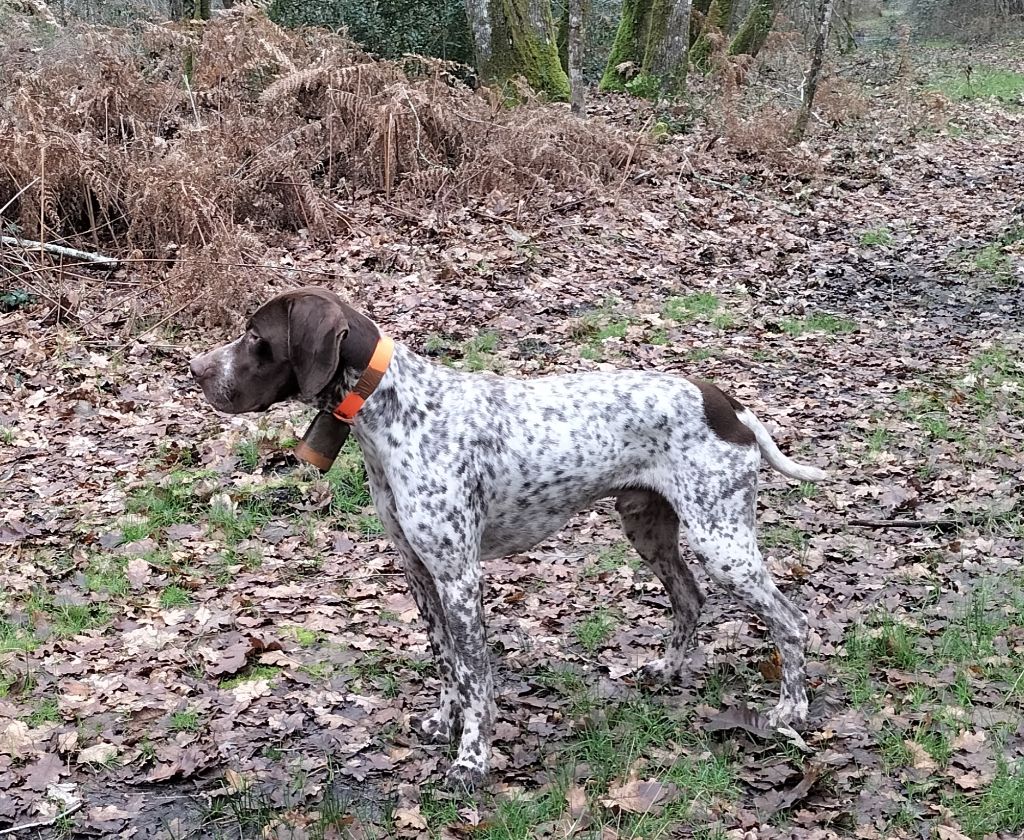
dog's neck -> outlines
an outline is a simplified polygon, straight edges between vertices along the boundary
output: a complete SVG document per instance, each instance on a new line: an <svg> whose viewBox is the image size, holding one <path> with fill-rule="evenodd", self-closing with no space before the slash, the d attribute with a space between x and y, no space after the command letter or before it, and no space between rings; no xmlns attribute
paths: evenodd
<svg viewBox="0 0 1024 840"><path fill-rule="evenodd" d="M444 374L450 373L447 368L442 368L419 356L403 345L396 343L391 361L379 384L356 415L353 425L353 431L361 442L383 435L392 434L396 424L399 420L409 428L413 428L425 421L428 413L436 407L438 394L451 384L444 381Z"/></svg>
<svg viewBox="0 0 1024 840"><path fill-rule="evenodd" d="M342 303L348 325L348 331L341 344L339 356L340 362L334 378L328 387L316 397L315 406L330 413L358 383L370 362L381 334L380 330L373 321L346 304Z"/></svg>

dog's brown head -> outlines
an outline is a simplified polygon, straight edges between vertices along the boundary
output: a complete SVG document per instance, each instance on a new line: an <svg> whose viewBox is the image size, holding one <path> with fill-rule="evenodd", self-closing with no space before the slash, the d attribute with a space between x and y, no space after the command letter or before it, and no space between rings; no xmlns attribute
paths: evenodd
<svg viewBox="0 0 1024 840"><path fill-rule="evenodd" d="M190 360L190 370L210 403L218 410L232 414L265 410L275 403L296 397L311 402L346 368L366 367L378 333L372 323L343 303L339 297L328 290L310 287L284 293L266 303L252 316L243 335L232 342ZM357 333L358 341L348 340L350 333Z"/></svg>

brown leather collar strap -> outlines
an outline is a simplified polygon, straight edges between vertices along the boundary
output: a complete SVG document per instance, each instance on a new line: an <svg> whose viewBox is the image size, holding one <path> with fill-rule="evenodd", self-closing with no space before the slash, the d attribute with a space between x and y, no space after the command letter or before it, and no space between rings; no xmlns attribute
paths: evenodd
<svg viewBox="0 0 1024 840"><path fill-rule="evenodd" d="M334 409L332 413L334 417L343 422L352 424L357 414L365 402L377 387L387 370L393 356L394 348L393 339L381 333L368 365L354 389L348 393Z"/></svg>

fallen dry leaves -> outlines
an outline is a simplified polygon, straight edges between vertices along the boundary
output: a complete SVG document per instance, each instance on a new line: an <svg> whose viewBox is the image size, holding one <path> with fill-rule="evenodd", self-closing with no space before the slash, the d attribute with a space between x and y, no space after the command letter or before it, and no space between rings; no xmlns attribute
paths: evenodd
<svg viewBox="0 0 1024 840"><path fill-rule="evenodd" d="M488 563L488 620L500 686L494 779L539 796L562 770L569 773L558 836L592 830L606 837L633 836L603 821L688 813L694 792L657 775L674 762L728 760L737 793L703 798L694 814L740 838L828 837L833 825L856 825L864 838L913 835L888 828L907 812L948 840L971 836L927 803L982 796L1003 763L1024 756L1019 679L1024 640L1011 583L1020 572L1022 463L1020 287L981 279L961 262L1012 224L1024 174L1018 113L980 106L948 106L966 136L908 131L882 88L869 121L825 129L812 145L780 159L731 151L700 133L676 138L649 171L624 173L622 188L546 202L564 209L540 217L496 194L478 207L407 209L372 199L353 203L351 230L328 245L294 241L273 256L283 269L313 270L417 351L467 362L466 343L493 329L499 338L472 363L518 375L624 366L692 373L717 380L772 425L785 449L834 471L835 480L812 495L767 474L760 512L764 551L780 585L808 612L814 720L799 742L776 739L748 704L769 705L779 673L763 629L711 586L688 676L676 690L652 699L678 725L631 772L600 788L573 749L590 730L618 732L617 709L636 695L630 675L659 650L668 623L666 597L649 572L626 551L610 505L576 516L568 529L523 556ZM340 831L366 837L387 805L399 836L421 837L435 812L432 788L446 753L411 736L408 718L431 707L436 689L423 632L394 555L365 510L338 512L330 484L296 469L281 453L307 417L291 406L261 417L217 418L189 382L184 360L214 338L191 331L103 341L86 331L42 325L46 305L1 316L0 425L12 431L0 449L3 640L0 664L0 827L68 812L83 833L169 835L197 824L196 791L212 800L259 793L279 816L332 795L356 804ZM990 590L981 612L995 630L957 660L949 653L984 582ZM478 837L495 825L487 804L454 810L446 836ZM670 317L670 299L713 293L715 311ZM629 124L643 105L595 99L593 112ZM599 701L583 714L560 687L569 673ZM610 621L608 632L586 647L579 625L595 614ZM885 226L893 239L882 248L863 244L861 232ZM182 509L184 521L161 522L154 511ZM698 750L684 737L697 730L707 739ZM927 739L943 736L947 757Z"/></svg>

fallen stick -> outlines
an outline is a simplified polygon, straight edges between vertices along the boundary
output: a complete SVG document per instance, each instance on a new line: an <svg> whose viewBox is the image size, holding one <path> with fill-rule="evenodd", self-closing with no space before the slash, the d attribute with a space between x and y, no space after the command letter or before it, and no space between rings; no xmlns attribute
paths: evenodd
<svg viewBox="0 0 1024 840"><path fill-rule="evenodd" d="M120 261L115 258L95 253L87 252L54 244L8 236L0 236L0 243L7 246L18 247L28 250L43 250L47 252L81 261L82 266L86 268L102 268L115 269L120 265Z"/></svg>
<svg viewBox="0 0 1024 840"><path fill-rule="evenodd" d="M4 829L0 829L0 836L15 834L32 829L52 826L64 818L76 812L82 808L82 802L71 806L51 819L17 825Z"/></svg>
<svg viewBox="0 0 1024 840"><path fill-rule="evenodd" d="M853 519L848 521L849 525L874 528L916 528L939 527L958 526L964 524L958 520L945 519L937 520L899 519L882 520L866 519Z"/></svg>

